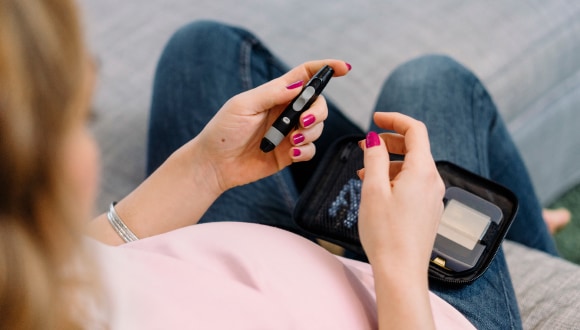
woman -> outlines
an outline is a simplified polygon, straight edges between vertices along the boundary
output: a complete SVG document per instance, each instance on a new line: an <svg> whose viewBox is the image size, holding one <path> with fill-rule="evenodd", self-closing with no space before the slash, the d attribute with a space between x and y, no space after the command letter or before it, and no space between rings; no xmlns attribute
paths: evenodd
<svg viewBox="0 0 580 330"><path fill-rule="evenodd" d="M432 157L450 160L508 185L519 194L531 187L516 151L486 92L473 75L448 58L432 57L415 60L397 70L386 83L376 108L403 111L424 121L430 130L413 118L397 113L379 113L365 143L365 173L359 222L361 239L371 265L333 256L306 239L277 227L299 232L290 220L293 203L318 162L315 156L314 140L319 156L336 137L359 130L321 96L301 117L301 125L271 153L263 154L258 147L264 132L309 77L325 64L333 66L337 77L347 74L351 66L339 60L315 61L287 71L252 35L242 30L208 22L193 24L179 31L167 46L158 67L152 107L148 163L150 176L133 192L90 224L90 235L105 243L118 246L124 242L119 233L142 238L118 248L82 240L83 220L89 218L96 189L98 152L85 126L93 80L90 62L82 41L75 8L69 1L0 0L0 148L5 160L0 166L4 192L0 212L2 251L0 255L0 328L367 328L381 327L430 328L437 326L484 327L520 327L518 311L502 252L498 255L487 273L473 284L458 289L430 286L451 305L428 292L427 265L442 209L443 186ZM533 195L519 196L526 210L514 225L512 239L554 252ZM388 150L405 152L405 164L389 179ZM486 124L459 130L436 129L442 125L474 123L474 112L469 111L474 104L481 108L476 122ZM442 141L474 141L461 153ZM377 135L378 130L395 130L399 135ZM514 162L508 169L497 160ZM501 139L502 149L495 148L494 140ZM402 260L394 268L391 260Z"/></svg>
<svg viewBox="0 0 580 330"><path fill-rule="evenodd" d="M0 204L0 241L2 245L0 256L1 328L71 328L81 323L88 315L87 302L99 300L98 279L92 276L91 262L85 262L85 251L81 244L83 221L91 215L92 199L95 195L96 147L83 125L88 115L87 110L92 81L89 77L89 62L78 25L76 8L67 1L2 1L0 5L0 134L0 146L2 157L0 175L4 190ZM81 260L83 267L76 267L76 262Z"/></svg>

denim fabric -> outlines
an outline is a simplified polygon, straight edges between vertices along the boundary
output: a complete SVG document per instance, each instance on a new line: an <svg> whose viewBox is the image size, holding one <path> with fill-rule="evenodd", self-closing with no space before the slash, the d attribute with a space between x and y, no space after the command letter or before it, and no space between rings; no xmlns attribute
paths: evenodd
<svg viewBox="0 0 580 330"><path fill-rule="evenodd" d="M434 158L448 160L499 182L514 190L520 199L520 213L509 235L511 239L555 254L555 249L543 223L539 206L522 162L488 94L473 74L451 59L440 56L429 56L412 61L398 68L386 82L376 106L376 111L399 111L424 121L428 127ZM154 86L149 131L147 170L150 174L175 150L199 133L207 122L231 96L282 75L287 69L248 31L206 21L191 24L179 30L169 42L158 64ZM312 174L328 145L341 136L349 134L362 134L361 130L342 115L335 105L329 102L329 114L323 135L317 142L317 155L313 161L294 165L276 174L251 184L235 188L223 194L204 215L200 222L221 221L240 221L266 224L301 232L292 221L293 208L300 192ZM504 256L501 250L487 272L472 284L458 288L446 287L436 283L431 283L431 290L456 307L478 328L520 328L521 324L517 305Z"/></svg>

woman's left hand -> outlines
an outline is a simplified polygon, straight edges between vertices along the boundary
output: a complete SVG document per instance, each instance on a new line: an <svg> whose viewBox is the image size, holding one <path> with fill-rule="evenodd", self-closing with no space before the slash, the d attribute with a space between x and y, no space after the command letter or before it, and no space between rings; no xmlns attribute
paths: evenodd
<svg viewBox="0 0 580 330"><path fill-rule="evenodd" d="M293 69L284 75L258 87L233 97L227 102L194 140L197 148L196 157L202 157L201 161L208 162L221 192L233 187L249 183L273 174L294 162L310 160L315 154L314 141L320 137L328 111L324 97L319 96L309 109L301 115L298 128L291 132L272 152L264 153L260 148L261 141L268 129L293 98L299 94L304 84L321 68L326 64L334 69L335 77L345 75L351 68L346 62L335 60L323 60L306 63Z"/></svg>
<svg viewBox="0 0 580 330"><path fill-rule="evenodd" d="M232 97L219 111L197 136L175 152L150 176L137 188L117 204L117 213L139 238L147 237L197 223L214 201L227 189L252 182L275 173L293 162L310 160L316 151L312 142L320 137L328 111L324 97L320 96L300 117L299 126L292 132L271 152L265 154L260 148L261 140L275 120L290 102L302 90L300 82L305 83L326 64L333 68L336 76L344 76L351 66L335 59L305 63L282 76L256 88ZM108 244L116 245L124 243L108 222L106 214L101 214L91 225L90 232L92 236Z"/></svg>

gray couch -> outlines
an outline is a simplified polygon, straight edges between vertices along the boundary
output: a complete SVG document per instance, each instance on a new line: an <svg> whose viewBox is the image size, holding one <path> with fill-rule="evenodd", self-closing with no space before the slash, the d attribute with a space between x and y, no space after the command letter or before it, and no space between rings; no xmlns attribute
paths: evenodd
<svg viewBox="0 0 580 330"><path fill-rule="evenodd" d="M393 68L412 57L427 53L448 54L471 69L483 80L496 102L528 166L540 199L545 205L580 180L580 86L580 2L572 0L537 1L471 1L453 0L431 1L364 1L250 0L241 2L232 0L211 1L193 0L80 0L85 15L90 46L101 62L99 87L94 101L99 119L93 128L103 152L103 180L98 205L102 212L110 201L120 199L144 178L146 127L154 67L164 44L174 30L193 19L214 19L248 28L253 31L279 56L291 66L312 59L331 57L345 59L354 66L348 78L336 80L327 90L327 95L339 104L352 120L365 129L381 82ZM545 304L544 294L559 300L551 289L566 282L566 298L577 304L580 273L577 267L507 242L508 258L527 328L568 326L578 318L571 314L553 313L554 304ZM546 265L533 272L538 263Z"/></svg>

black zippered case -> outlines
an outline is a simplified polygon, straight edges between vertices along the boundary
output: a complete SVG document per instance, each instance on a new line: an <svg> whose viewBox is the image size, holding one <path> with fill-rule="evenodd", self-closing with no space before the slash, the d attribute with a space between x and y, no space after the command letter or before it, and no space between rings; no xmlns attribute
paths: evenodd
<svg viewBox="0 0 580 330"><path fill-rule="evenodd" d="M359 239L357 222L362 183L355 172L363 167L363 153L357 142L365 138L361 136L347 136L335 142L326 153L317 170L301 195L294 212L294 219L299 226L316 237L333 243L355 252L365 255ZM441 262L442 258L434 247L432 259L429 266L429 279L452 284L467 284L478 278L486 271L496 254L517 212L518 202L514 194L507 188L446 161L437 161L437 168L447 188L455 187L468 192L498 207L501 212L501 221L497 223L492 221L483 236L479 238L478 244L483 246L481 254L472 268L460 271L453 271ZM438 233L436 241L442 239Z"/></svg>

